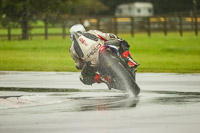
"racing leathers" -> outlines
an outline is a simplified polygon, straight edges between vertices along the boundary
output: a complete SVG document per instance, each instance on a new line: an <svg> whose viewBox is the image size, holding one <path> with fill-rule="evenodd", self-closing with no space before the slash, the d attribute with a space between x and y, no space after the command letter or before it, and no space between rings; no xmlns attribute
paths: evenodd
<svg viewBox="0 0 200 133"><path fill-rule="evenodd" d="M86 32L77 32L73 35L72 44L70 48L70 52L72 57L75 62L75 65L77 69L82 70L81 72L80 79L84 84L90 85L96 82L96 83L100 83L101 81L101 75L97 74L96 75L97 67L98 49L102 46L106 44L106 45L110 45L111 44L116 46L119 48L119 52L122 57L126 59L128 59L128 64L134 66L138 64L132 60L131 55L129 51L129 44L124 40L120 40L119 42L119 38L115 35L110 33L102 33L101 31L95 30L90 30Z"/></svg>

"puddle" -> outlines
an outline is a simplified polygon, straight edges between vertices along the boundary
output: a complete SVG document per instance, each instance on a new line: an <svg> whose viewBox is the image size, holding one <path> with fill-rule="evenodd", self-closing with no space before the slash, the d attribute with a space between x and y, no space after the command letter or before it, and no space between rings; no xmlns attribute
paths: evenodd
<svg viewBox="0 0 200 133"><path fill-rule="evenodd" d="M123 94L119 95L106 96L94 97L96 96L90 97L75 97L70 99L74 99L76 105L73 110L72 108L71 111L98 111L113 110L124 109L136 107L136 106L139 102L139 97L130 97L125 94Z"/></svg>
<svg viewBox="0 0 200 133"><path fill-rule="evenodd" d="M1 91L0 100L0 109L18 108L44 106L44 108L50 108L54 111L58 110L62 112L70 112L93 111L117 110L125 109L134 108L139 104L142 106L146 106L146 104L155 105L176 105L174 106L186 104L200 103L199 95L200 97L200 92L190 92L168 91L144 91L137 97L131 97L127 94L123 93L119 91L109 91L97 90L93 91L89 91L71 92L34 92L36 93L30 92L21 92Z"/></svg>

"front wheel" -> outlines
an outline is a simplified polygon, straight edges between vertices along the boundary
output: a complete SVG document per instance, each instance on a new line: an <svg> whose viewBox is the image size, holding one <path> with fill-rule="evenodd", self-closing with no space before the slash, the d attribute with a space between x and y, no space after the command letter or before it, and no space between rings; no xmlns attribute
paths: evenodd
<svg viewBox="0 0 200 133"><path fill-rule="evenodd" d="M107 57L103 59L105 60L102 60L104 65L103 65L102 69L104 73L110 75L112 78L111 83L111 87L112 85L114 89L119 89L126 92L132 92L135 96L139 94L140 93L140 89L131 75L127 70L122 64L118 58L114 56L110 55L109 56L105 56Z"/></svg>

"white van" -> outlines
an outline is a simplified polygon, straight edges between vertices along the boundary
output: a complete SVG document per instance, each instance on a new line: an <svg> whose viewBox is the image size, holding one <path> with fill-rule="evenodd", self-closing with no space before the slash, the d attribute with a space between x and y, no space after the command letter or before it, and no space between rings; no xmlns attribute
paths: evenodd
<svg viewBox="0 0 200 133"><path fill-rule="evenodd" d="M133 3L125 4L118 5L115 12L115 16L118 17L144 17L153 16L154 13L153 8L153 4L149 2L137 2Z"/></svg>

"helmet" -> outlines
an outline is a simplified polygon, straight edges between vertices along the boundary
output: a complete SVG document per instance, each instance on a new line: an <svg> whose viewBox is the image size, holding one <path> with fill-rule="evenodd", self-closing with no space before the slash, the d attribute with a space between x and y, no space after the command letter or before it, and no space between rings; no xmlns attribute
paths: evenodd
<svg viewBox="0 0 200 133"><path fill-rule="evenodd" d="M79 32L85 32L86 31L83 25L81 24L77 24L73 25L70 29L70 39L73 40L73 37L74 33Z"/></svg>

